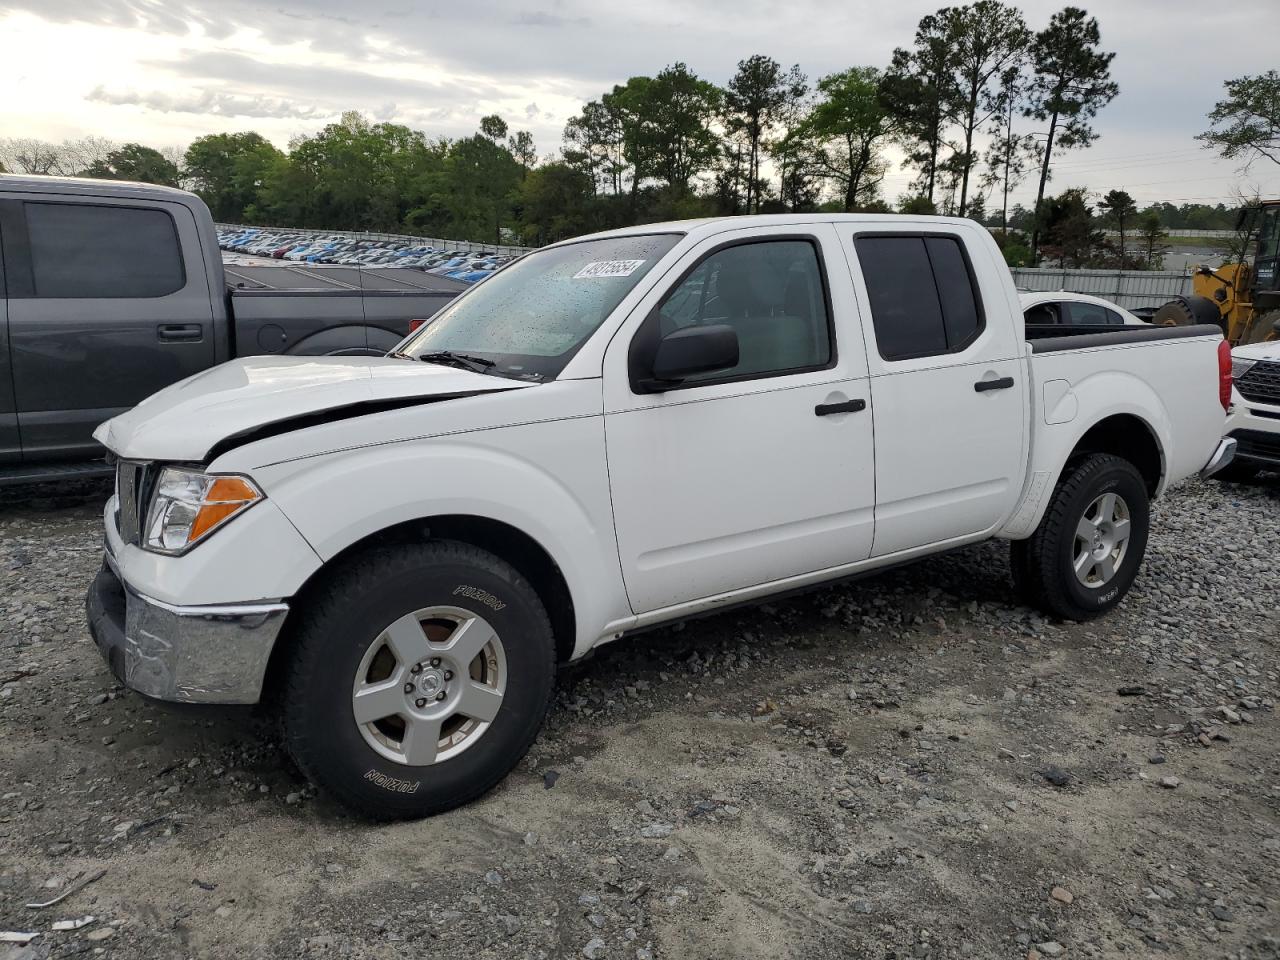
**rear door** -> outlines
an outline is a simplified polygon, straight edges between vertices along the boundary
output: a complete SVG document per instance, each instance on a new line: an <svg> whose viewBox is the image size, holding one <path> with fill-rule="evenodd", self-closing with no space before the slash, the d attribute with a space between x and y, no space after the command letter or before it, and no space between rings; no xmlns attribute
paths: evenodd
<svg viewBox="0 0 1280 960"><path fill-rule="evenodd" d="M103 199L41 195L3 201L9 298L9 334L16 407L24 459L33 461L93 455L97 448L90 434L99 423L129 408L161 388L214 364L213 308L195 219L189 209L179 204L115 198Z"/></svg>
<svg viewBox="0 0 1280 960"><path fill-rule="evenodd" d="M0 463L19 460L21 455L9 349L7 306L4 264L4 225L0 221Z"/></svg>
<svg viewBox="0 0 1280 960"><path fill-rule="evenodd" d="M1025 364L1013 318L1018 307L997 277L993 260L975 271L962 229L907 233L876 225L841 225L866 326L875 437L876 512L873 557L986 533L1003 521L1021 487L1025 465L1028 422ZM973 256L988 257L986 247L975 243Z"/></svg>

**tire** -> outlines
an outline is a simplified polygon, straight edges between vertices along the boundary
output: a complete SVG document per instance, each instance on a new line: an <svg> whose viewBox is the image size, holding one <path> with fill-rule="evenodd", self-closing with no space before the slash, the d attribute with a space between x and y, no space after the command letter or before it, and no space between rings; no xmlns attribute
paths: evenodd
<svg viewBox="0 0 1280 960"><path fill-rule="evenodd" d="M1015 586L1028 603L1064 620L1084 621L1106 613L1121 602L1130 589L1144 557L1149 531L1149 499L1145 482L1132 463L1109 454L1090 454L1070 464L1056 487L1041 523L1028 540L1012 542L1010 560ZM1098 530L1093 542L1082 539L1079 531ZM1096 543L1096 553L1090 554L1083 549L1086 542ZM1109 517L1097 523L1104 510L1110 510ZM1076 563L1082 559L1083 573L1077 574ZM1119 538L1123 528L1125 537L1122 547Z"/></svg>
<svg viewBox="0 0 1280 960"><path fill-rule="evenodd" d="M314 602L301 611L282 685L280 708L286 747L305 776L345 807L374 820L419 818L455 808L483 795L507 775L529 750L545 718L554 684L556 653L551 626L542 602L530 585L506 561L478 548L450 540L377 548L348 561L312 595ZM459 712L445 719L436 739L427 713L464 708L464 698L478 693L484 712ZM463 653L455 665L446 644L462 645L462 626L478 631L466 635L468 648L477 637L493 639L472 658ZM384 719L357 723L357 709ZM425 635L420 651L406 657L397 652L416 646ZM436 760L420 764L424 749ZM381 699L360 700L365 693Z"/></svg>
<svg viewBox="0 0 1280 960"><path fill-rule="evenodd" d="M1212 476L1212 479L1224 482L1241 483L1247 483L1256 479L1260 471L1258 467L1245 463L1231 463Z"/></svg>

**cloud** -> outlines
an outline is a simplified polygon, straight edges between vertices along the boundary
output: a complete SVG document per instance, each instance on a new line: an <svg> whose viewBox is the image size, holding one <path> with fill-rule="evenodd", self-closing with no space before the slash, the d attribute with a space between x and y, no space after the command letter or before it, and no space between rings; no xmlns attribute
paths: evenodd
<svg viewBox="0 0 1280 960"><path fill-rule="evenodd" d="M277 96L294 96L304 99L339 101L349 104L361 102L384 104L390 101L435 102L459 99L475 100L500 96L502 91L491 82L448 79L425 80L404 75L404 64L399 75L366 71L316 58L314 64L274 61L232 52L209 51L188 54L173 60L149 60L144 66L201 81L230 81L240 87L247 86L268 91Z"/></svg>
<svg viewBox="0 0 1280 960"><path fill-rule="evenodd" d="M570 18L542 11L520 11L510 22L518 26L532 26L554 28L559 28L569 26L590 26L592 21L586 16Z"/></svg>
<svg viewBox="0 0 1280 960"><path fill-rule="evenodd" d="M579 0L469 0L461 4L404 0L146 0L0 0L0 87L13 95L0 99L0 125L61 138L89 131L160 142L210 129L255 127L281 144L348 108L418 127L431 135L469 135L484 114L496 112L532 132L543 150L558 146L564 122L586 101L633 75L653 73L678 59L712 82L725 84L741 59L763 52L787 66L796 62L812 80L851 65L885 65L894 47L910 44L918 19L943 0L877 5L866 0L834 5L828 0L652 0L629 4ZM1098 147L1064 156L1055 185L1072 175L1102 189L1117 186L1182 196L1224 192L1230 170L1215 165L1193 141L1226 78L1274 66L1274 44L1266 31L1250 29L1273 13L1274 0L1245 0L1214 11L1215 28L1235 38L1230 62L1200 55L1205 16L1201 0L1130 0L1090 8L1101 21L1104 49L1117 51L1113 71L1122 94L1097 117ZM1041 28L1063 0L1019 0L1031 27ZM886 187L893 197L905 186L911 173L894 168ZM8 23L19 23L41 46L14 37ZM1162 67L1178 63L1176 78Z"/></svg>
<svg viewBox="0 0 1280 960"><path fill-rule="evenodd" d="M109 90L99 84L85 96L87 100L112 105L134 105L164 113L180 113L226 117L293 119L320 119L336 116L338 111L260 95L241 95L207 90L199 93L185 94L170 94L158 91Z"/></svg>

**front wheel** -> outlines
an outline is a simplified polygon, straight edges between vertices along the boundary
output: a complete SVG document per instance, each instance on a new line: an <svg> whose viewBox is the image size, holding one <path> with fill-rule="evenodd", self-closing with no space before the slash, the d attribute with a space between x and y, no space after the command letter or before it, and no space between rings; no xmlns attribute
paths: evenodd
<svg viewBox="0 0 1280 960"><path fill-rule="evenodd" d="M1012 543L1011 562L1016 587L1029 603L1064 619L1081 621L1098 616L1115 607L1130 590L1144 556L1149 532L1149 499L1145 482L1132 463L1109 454L1091 454L1073 463L1061 478L1041 523L1029 539Z"/></svg>
<svg viewBox="0 0 1280 960"><path fill-rule="evenodd" d="M462 543L434 542L376 549L347 563L314 594L295 635L281 702L286 746L306 776L348 808L375 819L414 818L442 812L470 801L493 787L520 761L535 739L548 707L554 680L555 646L547 614L534 590L509 564L487 552Z"/></svg>

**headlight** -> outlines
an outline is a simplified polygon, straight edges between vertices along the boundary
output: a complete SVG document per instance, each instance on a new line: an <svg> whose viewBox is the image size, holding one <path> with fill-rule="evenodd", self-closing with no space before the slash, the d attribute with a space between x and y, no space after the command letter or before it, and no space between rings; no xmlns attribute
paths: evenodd
<svg viewBox="0 0 1280 960"><path fill-rule="evenodd" d="M161 472L147 515L143 544L145 548L154 552L173 555L180 554L265 496L251 481L243 477L209 475L198 471L175 467L166 467Z"/></svg>
<svg viewBox="0 0 1280 960"><path fill-rule="evenodd" d="M1257 361L1251 359L1237 358L1233 357L1231 371L1233 380L1237 380L1244 376L1255 364Z"/></svg>

